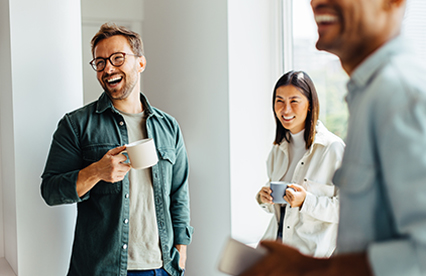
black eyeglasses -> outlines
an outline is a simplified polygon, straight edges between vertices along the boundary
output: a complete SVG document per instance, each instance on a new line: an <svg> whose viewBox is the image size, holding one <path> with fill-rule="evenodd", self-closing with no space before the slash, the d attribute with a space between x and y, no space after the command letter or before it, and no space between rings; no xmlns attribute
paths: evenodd
<svg viewBox="0 0 426 276"><path fill-rule="evenodd" d="M95 71L99 72L101 71L105 68L107 60L109 60L112 66L118 67L124 64L126 55L135 56L139 57L138 55L130 54L122 52L115 52L117 53L113 53L110 57L106 58L99 57L94 59L90 62L90 64Z"/></svg>

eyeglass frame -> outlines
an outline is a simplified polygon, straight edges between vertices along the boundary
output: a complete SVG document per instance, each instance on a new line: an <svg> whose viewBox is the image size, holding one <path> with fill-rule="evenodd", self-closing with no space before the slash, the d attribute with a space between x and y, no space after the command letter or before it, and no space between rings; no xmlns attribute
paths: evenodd
<svg viewBox="0 0 426 276"><path fill-rule="evenodd" d="M119 67L123 65L126 59L126 55L140 57L142 57L138 55L122 52L114 52L116 53L112 53L108 58L99 57L95 58L89 62L89 63L93 69L97 72L100 72L104 70L107 64L107 60L109 61L111 65L115 67ZM111 57L117 54L122 54L123 56L123 61L120 65L116 65L112 63ZM97 66L93 63L97 60L102 59L105 63L104 67L100 70L95 69L94 66Z"/></svg>

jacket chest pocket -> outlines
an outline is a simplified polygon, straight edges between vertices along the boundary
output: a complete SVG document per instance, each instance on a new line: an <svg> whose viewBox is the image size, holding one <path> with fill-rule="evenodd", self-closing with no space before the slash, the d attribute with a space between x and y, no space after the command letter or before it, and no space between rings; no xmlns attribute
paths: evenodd
<svg viewBox="0 0 426 276"><path fill-rule="evenodd" d="M176 153L174 148L159 148L157 149L159 157L158 165L163 182L167 187L170 187L171 185L173 173L173 167L176 161Z"/></svg>
<svg viewBox="0 0 426 276"><path fill-rule="evenodd" d="M104 155L111 149L116 147L119 145L106 144L101 145L89 146L82 149L82 156L84 164L84 168L95 162L101 160ZM121 192L121 181L119 182L111 183L103 181L99 181L90 191L90 194L94 195L98 194L100 195L115 194Z"/></svg>
<svg viewBox="0 0 426 276"><path fill-rule="evenodd" d="M313 194L317 196L321 196L332 197L335 195L335 188L333 185L321 184L308 180L304 182L302 186L308 191Z"/></svg>

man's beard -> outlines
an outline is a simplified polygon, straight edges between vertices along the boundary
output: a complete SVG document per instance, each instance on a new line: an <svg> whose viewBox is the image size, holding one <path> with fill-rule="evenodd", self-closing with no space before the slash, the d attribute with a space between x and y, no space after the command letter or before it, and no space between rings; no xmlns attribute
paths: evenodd
<svg viewBox="0 0 426 276"><path fill-rule="evenodd" d="M106 86L108 85L102 84L102 86L104 90L111 100L123 100L129 97L137 83L137 78L131 79L128 80L127 78L123 77L123 80L125 83L124 87L120 88L113 88L111 89Z"/></svg>

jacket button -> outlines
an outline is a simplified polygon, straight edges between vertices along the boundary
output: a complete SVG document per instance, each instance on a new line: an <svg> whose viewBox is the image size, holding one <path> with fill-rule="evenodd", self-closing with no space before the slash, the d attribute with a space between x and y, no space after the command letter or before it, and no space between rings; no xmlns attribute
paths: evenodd
<svg viewBox="0 0 426 276"><path fill-rule="evenodd" d="M127 219L125 219L124 222L126 224L130 221Z"/></svg>
<svg viewBox="0 0 426 276"><path fill-rule="evenodd" d="M120 126L123 126L124 124L123 120L122 122L121 120L119 123Z"/></svg>
<svg viewBox="0 0 426 276"><path fill-rule="evenodd" d="M121 247L125 250L127 249L127 244L125 244Z"/></svg>
<svg viewBox="0 0 426 276"><path fill-rule="evenodd" d="M129 198L129 194L125 194L125 198Z"/></svg>
<svg viewBox="0 0 426 276"><path fill-rule="evenodd" d="M304 162L301 162L301 165L304 165Z"/></svg>

